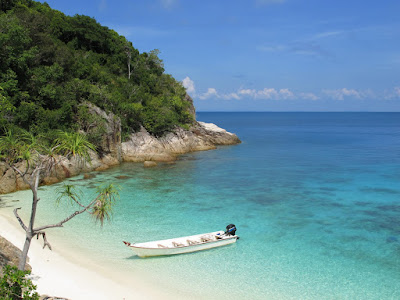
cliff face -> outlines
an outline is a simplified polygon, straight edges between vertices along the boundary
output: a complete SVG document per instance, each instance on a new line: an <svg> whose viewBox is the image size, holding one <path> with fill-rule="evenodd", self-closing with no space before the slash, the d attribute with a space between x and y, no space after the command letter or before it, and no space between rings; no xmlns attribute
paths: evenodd
<svg viewBox="0 0 400 300"><path fill-rule="evenodd" d="M142 162L147 161L160 162L175 161L178 155L190 152L215 149L219 145L230 145L237 144L241 142L237 136L211 123L195 122L189 130L179 128L158 139L151 135L143 128L138 132L131 135L129 140L125 142L121 142L121 123L119 119L112 114L107 114L96 106L89 104L88 107L90 112L99 116L105 120L106 133L102 137L101 145L102 151L101 156L94 152L90 152L91 162L83 164L74 158L69 159L59 157L60 162L52 171L41 178L41 184L52 184L61 181L66 178L91 171L100 171L119 164L124 161L131 162ZM28 187L21 178L5 165L0 162L0 194L9 193L18 190L27 189ZM25 163L21 162L19 168L24 169ZM195 114L194 105L190 113ZM188 96L186 100L192 102L191 98Z"/></svg>
<svg viewBox="0 0 400 300"><path fill-rule="evenodd" d="M102 110L98 107L88 102L84 104L88 107L90 113L96 115L104 120L105 133L102 137L101 142L101 149L104 154L109 156L115 158L118 163L122 162L121 139L121 120L116 116L112 113L108 114Z"/></svg>
<svg viewBox="0 0 400 300"><path fill-rule="evenodd" d="M184 100L185 101L189 102L190 106L189 107L189 111L193 117L194 120L195 118L195 108L193 103L193 99L187 94L186 93Z"/></svg>

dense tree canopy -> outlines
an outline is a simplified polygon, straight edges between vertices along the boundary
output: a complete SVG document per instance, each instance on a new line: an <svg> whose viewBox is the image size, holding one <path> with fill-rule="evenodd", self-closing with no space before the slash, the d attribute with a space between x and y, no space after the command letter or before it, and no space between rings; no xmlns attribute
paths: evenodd
<svg viewBox="0 0 400 300"><path fill-rule="evenodd" d="M192 122L193 118L188 111L190 104L184 100L185 90L180 82L164 72L163 63L159 58L157 50L142 54L124 37L112 30L99 24L92 18L82 15L68 16L49 7L47 3L41 3L30 0L0 0L0 131L4 132L12 127L22 128L37 134L46 133L50 130L78 130L85 120L85 110L80 108L80 104L88 101L107 111L110 111L121 118L123 132L125 136L136 130L142 125L152 134L159 136L177 126L183 126Z"/></svg>

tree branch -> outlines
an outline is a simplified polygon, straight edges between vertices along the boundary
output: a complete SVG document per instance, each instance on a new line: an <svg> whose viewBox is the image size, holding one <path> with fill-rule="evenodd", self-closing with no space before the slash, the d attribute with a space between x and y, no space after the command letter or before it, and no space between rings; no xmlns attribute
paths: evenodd
<svg viewBox="0 0 400 300"><path fill-rule="evenodd" d="M33 185L34 183L35 190L37 190L39 185L40 175L40 171L44 168L42 167L40 168L39 168L36 170L35 170L37 173L34 178L35 179L34 181L32 180Z"/></svg>
<svg viewBox="0 0 400 300"><path fill-rule="evenodd" d="M63 224L67 222L73 218L74 217L86 211L97 201L98 197L95 198L90 204L83 209L79 211L76 211L68 217L58 223L50 225L47 225L40 227L34 229L34 232L38 232L46 229L59 227L63 227Z"/></svg>
<svg viewBox="0 0 400 300"><path fill-rule="evenodd" d="M26 226L22 220L19 216L17 211L22 208L15 208L14 211L13 210L15 216L19 222L21 226L25 231L25 232L27 231L27 227Z"/></svg>
<svg viewBox="0 0 400 300"><path fill-rule="evenodd" d="M49 242L47 241L46 234L44 231L39 231L41 232L37 232L37 239L39 239L40 235L42 235L44 243L43 248L43 249L47 246L51 251L52 249L52 248Z"/></svg>
<svg viewBox="0 0 400 300"><path fill-rule="evenodd" d="M76 197L71 196L71 199L76 203L83 208L86 208L86 206L85 206L79 202L76 198Z"/></svg>

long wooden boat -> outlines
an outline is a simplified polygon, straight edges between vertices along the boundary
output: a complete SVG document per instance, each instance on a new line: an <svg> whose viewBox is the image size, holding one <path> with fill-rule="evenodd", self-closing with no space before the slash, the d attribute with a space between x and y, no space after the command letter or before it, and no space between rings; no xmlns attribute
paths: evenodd
<svg viewBox="0 0 400 300"><path fill-rule="evenodd" d="M221 231L176 238L140 243L123 242L140 257L145 257L180 254L193 252L213 248L235 243L239 237L235 235L236 227L233 232L227 230L227 232Z"/></svg>

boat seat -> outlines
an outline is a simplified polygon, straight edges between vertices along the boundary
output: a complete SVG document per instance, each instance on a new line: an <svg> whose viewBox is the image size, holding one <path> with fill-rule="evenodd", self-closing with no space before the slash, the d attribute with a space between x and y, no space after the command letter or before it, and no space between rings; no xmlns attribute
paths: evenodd
<svg viewBox="0 0 400 300"><path fill-rule="evenodd" d="M161 244L157 244L158 248L169 248L166 246Z"/></svg>
<svg viewBox="0 0 400 300"><path fill-rule="evenodd" d="M172 242L173 246L176 247L183 247L184 245L184 244L176 242Z"/></svg>
<svg viewBox="0 0 400 300"><path fill-rule="evenodd" d="M188 245L195 245L201 243L199 241L187 240Z"/></svg>
<svg viewBox="0 0 400 300"><path fill-rule="evenodd" d="M214 238L210 236L202 236L201 238L201 242L209 242L214 240Z"/></svg>

